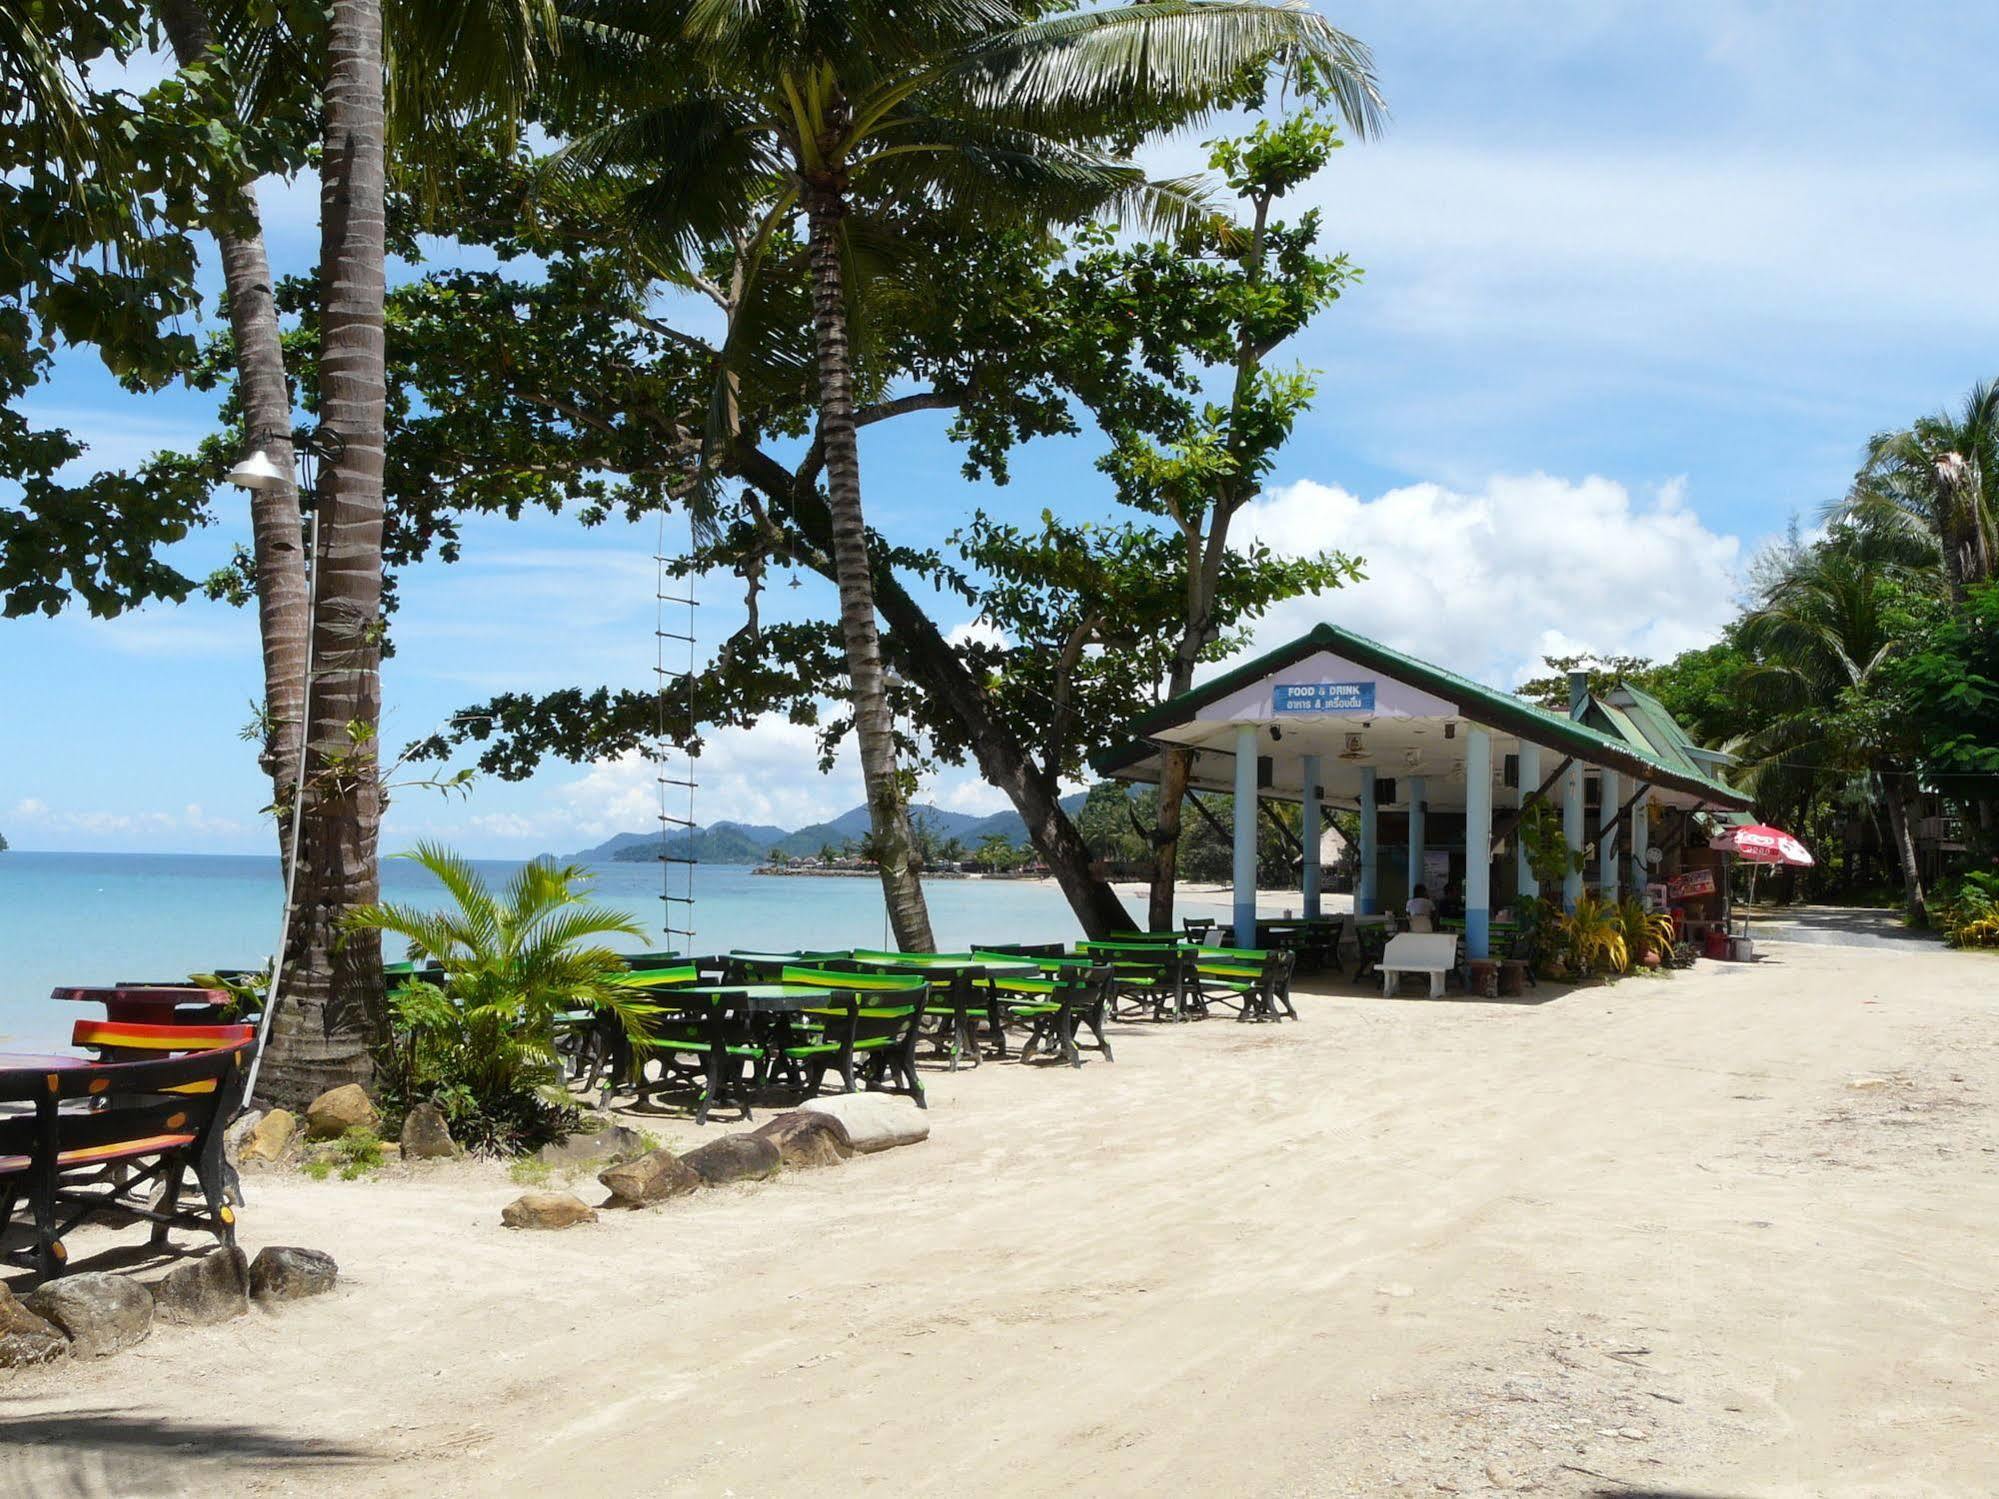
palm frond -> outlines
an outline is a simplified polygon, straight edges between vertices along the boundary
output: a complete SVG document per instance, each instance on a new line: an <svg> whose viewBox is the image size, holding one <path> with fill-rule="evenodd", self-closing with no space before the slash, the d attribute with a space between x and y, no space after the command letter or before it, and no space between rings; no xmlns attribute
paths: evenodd
<svg viewBox="0 0 1999 1499"><path fill-rule="evenodd" d="M1240 93L1248 79L1283 61L1309 60L1353 136L1364 139L1379 134L1385 112L1368 47L1301 5L1256 3L1252 0L1153 0L1149 3L1067 13L993 33L963 50L937 82L958 89L987 117L1043 132L1100 131L1124 117L1172 111L1205 111L1219 99Z"/></svg>

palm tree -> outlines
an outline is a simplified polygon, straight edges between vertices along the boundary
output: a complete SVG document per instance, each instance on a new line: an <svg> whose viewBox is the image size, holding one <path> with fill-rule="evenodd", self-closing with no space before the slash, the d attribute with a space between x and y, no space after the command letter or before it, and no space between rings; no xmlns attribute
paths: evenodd
<svg viewBox="0 0 1999 1499"><path fill-rule="evenodd" d="M1933 548L1954 596L1961 599L1967 586L1991 580L1999 568L1999 380L1974 385L1957 416L1942 411L1903 430L1879 434L1869 442L1865 464L1850 496L1839 508L1840 513L1860 522L1925 539Z"/></svg>
<svg viewBox="0 0 1999 1499"><path fill-rule="evenodd" d="M1192 182L1153 183L1119 154L1152 131L1192 119L1220 101L1248 99L1272 62L1287 60L1316 70L1357 129L1373 129L1380 106L1366 49L1306 9L1238 0L1165 0L1034 20L1008 0L830 3L820 0L697 0L687 7L656 7L643 0L576 0L568 11L574 42L591 56L577 118L587 129L558 158L569 181L591 191L606 176L620 193L623 217L657 243L671 275L699 285L705 253L725 251L738 289L751 287L790 223L803 216L819 418L813 456L825 472L842 633L875 850L895 937L904 951L933 949L885 689L856 440L856 317L869 267L895 258L895 212L936 212L972 231L1010 218L1050 226L1110 213L1153 224L1183 223L1203 211ZM753 352L737 348L733 319L717 406L726 441L735 413L729 391Z"/></svg>
<svg viewBox="0 0 1999 1499"><path fill-rule="evenodd" d="M1912 915L1921 916L1925 907L1922 880L1909 818L1916 784L1902 756L1895 726L1879 708L1878 677L1899 643L1893 623L1894 587L1918 581L1904 564L1886 555L1867 530L1841 527L1821 543L1796 552L1740 627L1739 642L1757 661L1743 677L1743 688L1769 716L1766 726L1734 746L1752 765L1758 804L1769 805L1773 792L1794 794L1801 806L1826 779L1869 778L1879 784Z"/></svg>
<svg viewBox="0 0 1999 1499"><path fill-rule="evenodd" d="M626 967L620 955L596 939L617 935L643 940L643 930L623 911L588 901L589 872L537 861L520 869L497 894L467 860L435 844L423 843L409 857L437 878L451 901L435 911L399 904L373 904L356 909L345 920L349 933L401 936L411 958L436 960L447 972L441 995L415 989L401 1005L401 1019L391 1050L397 1100L406 1106L431 1093L457 1104L453 1132L464 1142L469 1128L488 1137L509 1112L559 1080L555 1043L557 1018L580 1007L597 1008L615 1017L634 1040L643 1040L646 1017L655 1012L639 991L618 982Z"/></svg>
<svg viewBox="0 0 1999 1499"><path fill-rule="evenodd" d="M326 452L320 483L319 611L309 648L315 671L306 714L306 573L297 552L299 502L295 489L270 490L253 509L266 670L267 764L285 806L305 760L297 892L283 1002L274 1014L265 1079L274 1098L301 1100L332 1084L366 1079L384 1020L378 937L368 930L345 934L345 916L378 895L377 844L383 797L374 744L379 726L385 397L386 202L391 111L405 137L432 135L469 116L508 118L517 109L554 34L548 0L394 0L387 29L380 0L333 0L326 14L323 69L309 66L310 40L269 24L263 7L221 0L214 18L195 0L166 0L162 18L183 67L222 40L244 70L246 112L265 107L305 76L322 78L320 420ZM290 410L269 275L248 183L232 183L246 216L219 234L245 411L256 441L290 474ZM403 78L393 89L386 74L391 56Z"/></svg>

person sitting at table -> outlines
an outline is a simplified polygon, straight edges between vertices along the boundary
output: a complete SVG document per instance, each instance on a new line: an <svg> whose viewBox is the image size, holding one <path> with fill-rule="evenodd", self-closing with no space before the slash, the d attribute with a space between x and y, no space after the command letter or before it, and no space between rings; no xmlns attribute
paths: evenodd
<svg viewBox="0 0 1999 1499"><path fill-rule="evenodd" d="M1408 929L1413 932L1429 932L1434 930L1435 904L1430 900L1426 884L1418 883L1405 906L1405 914L1408 920Z"/></svg>
<svg viewBox="0 0 1999 1499"><path fill-rule="evenodd" d="M1464 917L1465 911L1461 885L1453 879L1447 886L1441 900L1437 905L1436 914L1441 917L1457 919Z"/></svg>

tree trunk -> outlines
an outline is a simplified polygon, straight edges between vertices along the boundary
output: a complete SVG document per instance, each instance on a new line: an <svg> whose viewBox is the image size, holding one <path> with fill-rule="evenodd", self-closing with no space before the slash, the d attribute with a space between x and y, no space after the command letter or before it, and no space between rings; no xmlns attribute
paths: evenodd
<svg viewBox="0 0 1999 1499"><path fill-rule="evenodd" d="M385 165L381 15L378 0L333 0L329 21L321 200L321 419L330 442L322 479L318 618L313 637L315 679L307 730L307 785L301 838L296 955L284 1003L273 1019L269 1057L263 1073L269 1095L280 1101L307 1099L326 1087L371 1077L371 1044L382 1036L383 986L379 932L345 930L347 913L379 896L377 854L382 798L378 753L385 393Z"/></svg>
<svg viewBox="0 0 1999 1499"><path fill-rule="evenodd" d="M840 240L844 203L836 187L818 184L808 194L815 339L820 393L820 420L842 631L852 689L852 703L877 863L893 932L900 951L936 950L919 875L886 695L862 505Z"/></svg>
<svg viewBox="0 0 1999 1499"><path fill-rule="evenodd" d="M216 229L237 367L237 388L250 444L266 453L285 477L279 487L248 492L264 672L264 743L259 762L272 784L281 859L290 857L290 809L304 736L305 655L309 613L306 567L302 548L300 500L293 479L292 412L269 268L253 186L247 182L238 188L237 225ZM187 68L215 45L212 27L198 0L162 0L161 17L179 65Z"/></svg>
<svg viewBox="0 0 1999 1499"><path fill-rule="evenodd" d="M1193 755L1186 749L1166 748L1162 752L1152 855L1153 864L1148 905L1148 928L1153 931L1173 930L1178 858L1185 795L1190 781Z"/></svg>
<svg viewBox="0 0 1999 1499"><path fill-rule="evenodd" d="M1909 796L1906 776L1891 772L1883 776L1888 816L1905 886L1905 905L1912 919L1920 923L1928 921L1919 858L1910 822Z"/></svg>
<svg viewBox="0 0 1999 1499"><path fill-rule="evenodd" d="M873 581L875 602L892 635L898 657L914 682L941 701L964 727L986 781L1005 792L1022 817L1035 848L1056 879L1085 933L1093 938L1131 928L1131 918L1111 887L1090 873L1091 853L1029 752L1014 734L992 715L982 689L924 609L884 566ZM822 550L831 551L831 517L810 482L800 482L752 448L739 445L734 456L745 477L786 510L801 532Z"/></svg>

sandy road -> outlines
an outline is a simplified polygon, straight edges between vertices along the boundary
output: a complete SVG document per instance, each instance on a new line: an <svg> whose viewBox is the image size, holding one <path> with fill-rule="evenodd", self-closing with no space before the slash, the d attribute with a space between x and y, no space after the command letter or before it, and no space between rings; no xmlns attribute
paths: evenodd
<svg viewBox="0 0 1999 1499"><path fill-rule="evenodd" d="M500 1230L496 1209L516 1190L490 1166L353 1185L256 1178L245 1240L313 1244L337 1254L345 1289L327 1300L197 1333L166 1329L126 1357L0 1385L0 1490L71 1493L530 1494L1042 1493L1908 1495L1999 1493L1999 1094L1999 964L1971 955L1780 945L1755 968L1718 966L1520 1005L1301 996L1299 1026L1121 1028L1116 1066L935 1075L929 1144L546 1236Z"/></svg>

